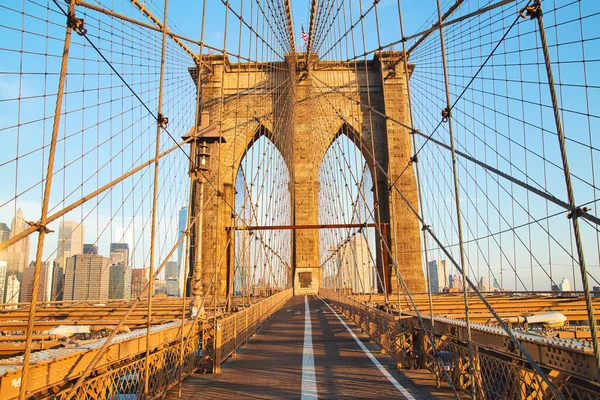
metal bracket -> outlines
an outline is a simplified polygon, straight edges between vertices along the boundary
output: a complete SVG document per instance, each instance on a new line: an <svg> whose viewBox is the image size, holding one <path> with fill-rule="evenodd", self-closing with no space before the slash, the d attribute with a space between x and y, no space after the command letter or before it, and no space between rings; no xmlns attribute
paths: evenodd
<svg viewBox="0 0 600 400"><path fill-rule="evenodd" d="M445 107L447 108L443 109L441 113L442 117L442 122L448 122L449 119L451 115L451 111L449 107Z"/></svg>
<svg viewBox="0 0 600 400"><path fill-rule="evenodd" d="M157 122L160 127L160 128L165 129L167 128L169 121L170 120L161 113L158 113Z"/></svg>
<svg viewBox="0 0 600 400"><path fill-rule="evenodd" d="M577 218L581 217L584 213L586 213L591 210L590 208L586 207L578 207L575 209L567 214L567 219Z"/></svg>
<svg viewBox="0 0 600 400"><path fill-rule="evenodd" d="M87 34L87 30L84 25L84 19L82 19L78 18L73 15L71 15L67 17L67 26L75 30L75 31L78 35L83 36Z"/></svg>
<svg viewBox="0 0 600 400"><path fill-rule="evenodd" d="M532 19L536 19L540 17L541 15L541 7L538 1L535 1L533 5L524 7L519 11L519 15L520 17L525 19L529 18Z"/></svg>
<svg viewBox="0 0 600 400"><path fill-rule="evenodd" d="M29 226L36 228L36 231L41 232L43 231L46 234L54 232L54 231L49 229L46 225L41 224L41 222L27 221L26 221Z"/></svg>

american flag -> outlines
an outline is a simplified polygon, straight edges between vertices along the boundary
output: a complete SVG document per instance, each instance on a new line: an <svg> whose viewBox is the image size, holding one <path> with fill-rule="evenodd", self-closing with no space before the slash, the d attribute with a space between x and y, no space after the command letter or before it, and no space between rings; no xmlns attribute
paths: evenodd
<svg viewBox="0 0 600 400"><path fill-rule="evenodd" d="M301 25L301 37L304 42L304 45L307 46L308 44L308 37L303 27L303 25Z"/></svg>

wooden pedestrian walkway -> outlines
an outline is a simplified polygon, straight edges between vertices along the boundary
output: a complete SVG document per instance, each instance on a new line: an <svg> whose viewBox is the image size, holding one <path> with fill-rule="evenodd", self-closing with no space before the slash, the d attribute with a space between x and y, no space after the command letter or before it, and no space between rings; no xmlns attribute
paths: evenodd
<svg viewBox="0 0 600 400"><path fill-rule="evenodd" d="M317 296L295 296L262 327L254 338L237 352L237 356L226 361L221 368L221 375L194 374L183 381L181 399L194 399L360 399L404 398L421 400L439 398L454 398L452 391L445 383L438 389L433 375L423 370L397 371L391 357L380 354L380 347L373 343L352 324L340 316ZM178 399L177 387L169 392L166 399Z"/></svg>

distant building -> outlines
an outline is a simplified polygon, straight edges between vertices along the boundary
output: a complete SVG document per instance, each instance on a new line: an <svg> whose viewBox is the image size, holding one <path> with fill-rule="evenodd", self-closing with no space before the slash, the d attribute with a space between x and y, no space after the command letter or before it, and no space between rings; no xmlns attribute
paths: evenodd
<svg viewBox="0 0 600 400"><path fill-rule="evenodd" d="M11 231L7 224L3 223L0 223L0 243L7 241L10 237L10 233ZM8 261L7 256L7 249L3 249L5 250L0 251L0 261ZM3 291L4 290L4 286L3 285L2 290ZM0 298L1 301L3 299L1 298Z"/></svg>
<svg viewBox="0 0 600 400"><path fill-rule="evenodd" d="M5 303L19 303L20 295L20 282L15 274L11 274L11 275L7 277L6 288L5 299Z"/></svg>
<svg viewBox="0 0 600 400"><path fill-rule="evenodd" d="M178 255L177 268L177 274L178 292L177 296L183 296L185 289L185 278L186 274L185 267L185 261L184 246L185 238L180 244L177 251ZM180 208L179 215L178 227L179 231L179 239L183 234L186 229L187 225L187 207Z"/></svg>
<svg viewBox="0 0 600 400"><path fill-rule="evenodd" d="M109 298L110 260L109 258L97 255L88 255L78 254L67 259L65 272L64 295L64 300L105 300Z"/></svg>
<svg viewBox="0 0 600 400"><path fill-rule="evenodd" d="M6 285L6 281L7 273L6 275L7 269L7 262L5 261L0 260L0 303L4 302L4 298Z"/></svg>
<svg viewBox="0 0 600 400"><path fill-rule="evenodd" d="M10 229L6 223L1 223L0 221L0 243L8 240L10 237L11 230Z"/></svg>
<svg viewBox="0 0 600 400"><path fill-rule="evenodd" d="M370 293L376 291L375 273L367 239L362 236L356 236L346 243L338 252L337 262L339 271L339 288L351 288L353 293Z"/></svg>
<svg viewBox="0 0 600 400"><path fill-rule="evenodd" d="M98 255L98 249L97 245L93 244L84 244L83 247L83 254Z"/></svg>
<svg viewBox="0 0 600 400"><path fill-rule="evenodd" d="M111 243L110 248L110 257L112 265L118 264L122 264L126 266L130 266L129 259L129 245L126 243Z"/></svg>
<svg viewBox="0 0 600 400"><path fill-rule="evenodd" d="M462 278L460 274L451 274L453 275L449 275L449 288L452 289L459 291L463 290Z"/></svg>
<svg viewBox="0 0 600 400"><path fill-rule="evenodd" d="M493 283L492 288L498 291L502 291L502 289L498 283L497 279L494 276L493 279Z"/></svg>
<svg viewBox="0 0 600 400"><path fill-rule="evenodd" d="M21 284L21 289L20 302L30 302L32 297L33 289L33 282L35 270L35 262L32 262L30 266L26 267L23 272L23 276ZM46 263L42 263L39 278L39 286L37 294L37 301L39 302L46 301L48 297L47 291L48 285L48 271Z"/></svg>
<svg viewBox="0 0 600 400"><path fill-rule="evenodd" d="M179 296L179 279L178 262L170 261L166 263L164 268L165 270L166 294L170 296Z"/></svg>
<svg viewBox="0 0 600 400"><path fill-rule="evenodd" d="M447 260L433 260L428 263L429 274L429 278L431 282L431 287L432 293L441 293L444 289L449 287L448 280Z"/></svg>
<svg viewBox="0 0 600 400"><path fill-rule="evenodd" d="M479 281L478 283L478 287L479 291L484 292L488 292L490 291L490 287L488 281L485 277L482 276Z"/></svg>
<svg viewBox="0 0 600 400"><path fill-rule="evenodd" d="M121 264L117 264L110 267L109 294L109 299L131 299L132 281L132 267Z"/></svg>
<svg viewBox="0 0 600 400"><path fill-rule="evenodd" d="M166 293L167 288L166 281L161 279L155 279L154 284L154 294L166 294L167 292Z"/></svg>
<svg viewBox="0 0 600 400"><path fill-rule="evenodd" d="M18 274L16 275L21 278L23 270L29 265L30 241L30 237L28 236L8 247L6 252L7 270L9 274ZM30 227L25 220L21 209L18 209L13 219L9 236L9 238L12 238Z"/></svg>
<svg viewBox="0 0 600 400"><path fill-rule="evenodd" d="M552 284L551 287L551 292L554 293L558 293L560 290L558 285Z"/></svg>
<svg viewBox="0 0 600 400"><path fill-rule="evenodd" d="M61 259L80 254L83 254L84 228L82 223L75 221L60 221L57 252L57 258Z"/></svg>
<svg viewBox="0 0 600 400"><path fill-rule="evenodd" d="M559 288L561 292L570 292L571 290L571 285L567 278L563 278L563 279L559 285Z"/></svg>
<svg viewBox="0 0 600 400"><path fill-rule="evenodd" d="M141 269L132 269L131 292L131 297L135 299L140 295L145 287L148 283L148 273L146 267Z"/></svg>
<svg viewBox="0 0 600 400"><path fill-rule="evenodd" d="M54 265L52 283L51 297L51 301L62 301L63 299L64 272L64 268L60 264L55 262Z"/></svg>

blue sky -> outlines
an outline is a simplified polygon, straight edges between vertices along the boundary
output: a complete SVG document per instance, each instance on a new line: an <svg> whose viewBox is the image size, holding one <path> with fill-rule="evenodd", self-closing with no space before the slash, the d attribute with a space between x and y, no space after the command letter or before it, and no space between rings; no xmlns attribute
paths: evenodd
<svg viewBox="0 0 600 400"><path fill-rule="evenodd" d="M564 183L560 163L554 124L533 21L521 20L457 105L454 122L456 147L566 201ZM0 4L0 35L4 38L0 68L0 175L0 220L9 224L16 208L22 208L28 220L38 220L51 126L64 29L64 17L57 13L55 5L11 0ZM57 210L151 158L154 152L155 123L79 35L74 35L61 123L51 209ZM542 200L502 181L500 189L493 177L458 159L467 240L522 225L517 239L510 232L495 236L502 244L489 238L467 247L474 271L490 268L498 274L501 265L509 277L505 286L514 286L511 268L515 267L529 288L533 272L537 290L550 287L544 271L553 262L556 280L573 275L569 253L574 254L569 223L560 207L546 205ZM544 0L545 18L567 139L577 202L591 202L599 197L595 177L599 163L596 134L600 121L595 110L600 99L599 53L600 2L593 1ZM100 251L107 254L109 245L124 229L137 245L135 266L147 265L149 215L152 178L151 169L115 187L108 195L69 214L66 219L84 220L87 242L99 237ZM160 34L126 26L78 7L78 13L88 24L89 34L151 109L155 110L159 66ZM452 98L456 98L515 16L515 5L446 30ZM428 142L423 149L422 168L427 217L445 243L456 244L455 218L452 206L451 170L447 153ZM425 133L433 132L444 103L438 36L434 35L410 57L417 66L411 80L415 125ZM193 63L179 47L169 41L166 68L165 114L171 117L169 130L177 139L193 124L194 88L186 69ZM164 256L177 237L177 212L187 201L187 161L180 151L169 154L162 165L159 224L160 255ZM205 43L237 54L240 22L231 14L225 31L225 8L220 0L207 0ZM170 0L169 23L175 32L193 39L200 39L201 1ZM402 0L406 36L427 28L437 18L434 0ZM378 7L380 41L383 46L400 38L396 0L382 0ZM583 222L584 241L590 270L598 279L600 251L596 230ZM374 12L365 17L365 45L358 27L357 54L378 47ZM292 0L295 40L299 46L301 22L308 31L310 0ZM142 21L144 17L128 3L101 3ZM474 11L489 1L466 1L453 18ZM243 28L240 54L248 56L248 39L255 39ZM278 59L254 46L250 59ZM162 2L148 0L145 5L161 19ZM442 125L433 138L449 143L447 127ZM256 16L255 2L244 0L242 14L249 21L251 3ZM527 225L533 219L556 214L547 223ZM44 255L51 260L55 238L51 236ZM360 0L352 0L354 20L359 13ZM160 146L164 151L174 143L164 136ZM232 9L241 10L241 0L230 1ZM363 10L373 3L363 0ZM536 262L526 249L531 247ZM434 250L431 257L442 257ZM552 231L550 240L544 229ZM500 246L509 254L504 258ZM18 193L18 202L10 201Z"/></svg>

